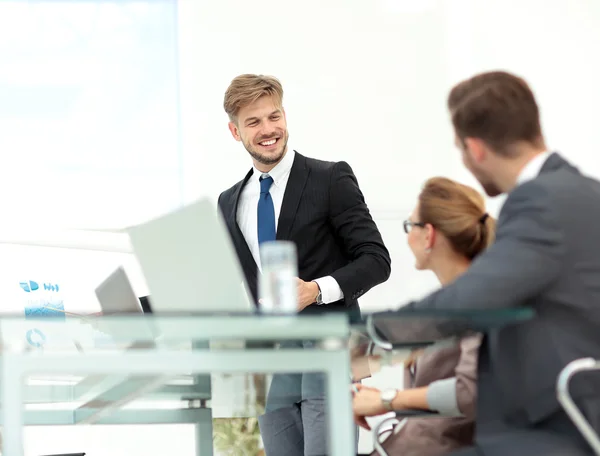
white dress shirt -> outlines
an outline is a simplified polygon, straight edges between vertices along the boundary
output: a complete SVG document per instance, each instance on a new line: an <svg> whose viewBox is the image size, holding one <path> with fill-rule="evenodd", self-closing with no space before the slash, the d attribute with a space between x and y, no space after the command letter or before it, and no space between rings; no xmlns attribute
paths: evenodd
<svg viewBox="0 0 600 456"><path fill-rule="evenodd" d="M288 150L282 159L269 173L263 173L254 167L253 173L241 193L236 218L239 226L248 246L260 271L261 268L258 239L258 221L257 208L260 195L260 178L263 174L267 174L274 179L269 191L274 205L276 229L278 225L278 221L285 191L296 153L288 146ZM343 293L336 280L330 276L315 279L321 291L323 303L326 304L337 301L343 298Z"/></svg>
<svg viewBox="0 0 600 456"><path fill-rule="evenodd" d="M521 185L527 181L532 180L538 176L543 166L547 160L552 154L553 152L546 151L537 155L530 160L521 171L518 177L516 182L517 186Z"/></svg>

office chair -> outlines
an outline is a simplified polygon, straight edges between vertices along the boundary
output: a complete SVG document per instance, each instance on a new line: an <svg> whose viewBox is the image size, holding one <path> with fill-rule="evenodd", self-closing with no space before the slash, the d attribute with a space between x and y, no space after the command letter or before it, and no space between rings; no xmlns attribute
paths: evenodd
<svg viewBox="0 0 600 456"><path fill-rule="evenodd" d="M556 389L558 401L574 424L588 443L596 455L600 456L600 439L597 434L573 400L569 391L569 383L573 376L581 372L600 371L600 361L592 358L581 358L573 361L565 366L558 376Z"/></svg>

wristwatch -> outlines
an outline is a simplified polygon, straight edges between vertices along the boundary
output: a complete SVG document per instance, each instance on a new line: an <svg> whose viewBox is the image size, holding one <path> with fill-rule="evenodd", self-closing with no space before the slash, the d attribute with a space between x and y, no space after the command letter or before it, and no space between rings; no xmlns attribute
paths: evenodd
<svg viewBox="0 0 600 456"><path fill-rule="evenodd" d="M396 389L388 389L381 391L381 401L386 410L391 411L393 410L392 402L396 397L398 390Z"/></svg>
<svg viewBox="0 0 600 456"><path fill-rule="evenodd" d="M319 285L316 281L312 281L317 285L318 289L318 292L315 302L318 306L319 305L325 304L323 302L322 296L322 292Z"/></svg>

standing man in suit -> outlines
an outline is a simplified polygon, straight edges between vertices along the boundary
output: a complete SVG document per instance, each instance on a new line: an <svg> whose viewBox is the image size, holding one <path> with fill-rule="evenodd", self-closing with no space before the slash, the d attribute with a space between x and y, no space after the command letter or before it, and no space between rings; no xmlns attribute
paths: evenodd
<svg viewBox="0 0 600 456"><path fill-rule="evenodd" d="M408 305L416 309L492 309L531 307L537 314L531 321L488 332L480 348L476 440L477 448L451 453L460 456L533 455L570 455L589 454L589 448L556 399L556 383L559 372L571 361L585 357L600 358L600 243L597 236L600 223L600 182L583 175L559 154L548 151L542 134L537 104L532 92L523 79L504 72L490 72L475 76L458 84L450 93L448 103L456 139L464 164L481 184L489 196L508 194L498 219L496 241L459 279L425 298ZM600 378L591 374L581 374L572 383L571 393L596 430L600 430ZM395 406L410 408L415 404L407 403L398 404L392 401ZM380 410L364 410L365 415L379 414Z"/></svg>
<svg viewBox="0 0 600 456"><path fill-rule="evenodd" d="M225 94L224 107L229 117L229 128L234 139L242 143L252 160L253 166L243 179L221 194L218 202L239 257L252 297L258 302L257 284L260 268L259 246L261 242L273 240L290 240L296 244L298 256L298 282L299 312L304 314L331 311L343 311L355 316L359 315L358 297L389 278L391 260L377 227L370 214L352 169L346 162L327 162L305 157L289 147L282 85L275 77L247 74L234 78ZM261 432L268 456L327 455L324 384L321 374L287 374L274 376L267 400L267 409L260 422Z"/></svg>

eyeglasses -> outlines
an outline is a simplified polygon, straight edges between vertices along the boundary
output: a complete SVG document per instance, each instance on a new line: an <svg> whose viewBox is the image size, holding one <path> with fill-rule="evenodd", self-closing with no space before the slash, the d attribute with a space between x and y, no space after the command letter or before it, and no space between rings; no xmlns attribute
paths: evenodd
<svg viewBox="0 0 600 456"><path fill-rule="evenodd" d="M409 233L414 226L421 227L421 228L425 227L425 223L419 222L414 222L408 219L403 222L403 226L405 233Z"/></svg>

